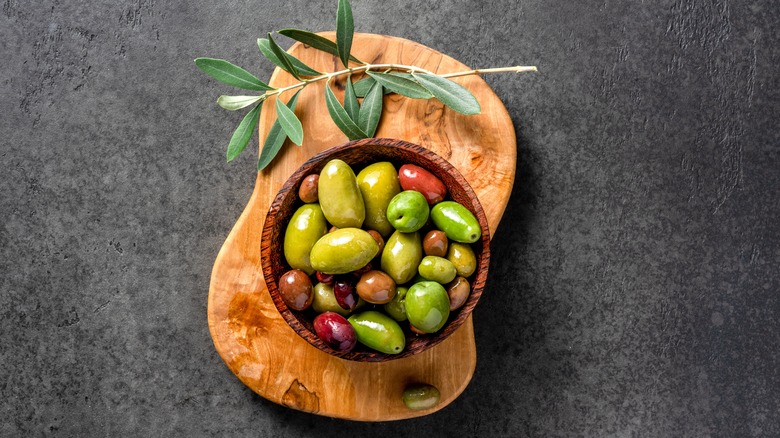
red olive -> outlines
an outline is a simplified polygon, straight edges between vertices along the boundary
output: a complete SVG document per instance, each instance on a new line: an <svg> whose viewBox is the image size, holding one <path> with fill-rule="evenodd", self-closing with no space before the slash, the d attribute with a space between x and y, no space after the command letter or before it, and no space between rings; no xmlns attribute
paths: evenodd
<svg viewBox="0 0 780 438"><path fill-rule="evenodd" d="M282 298L287 305L291 309L300 311L306 309L311 305L313 298L313 287L310 279L304 271L296 269L292 269L281 276L279 283L279 291Z"/></svg>
<svg viewBox="0 0 780 438"><path fill-rule="evenodd" d="M334 294L337 302L343 309L351 311L355 309L358 303L358 298L353 283L343 278L335 279L334 290Z"/></svg>
<svg viewBox="0 0 780 438"><path fill-rule="evenodd" d="M319 174L311 174L304 178L299 189L299 198L305 203L313 203L318 201L318 186Z"/></svg>
<svg viewBox="0 0 780 438"><path fill-rule="evenodd" d="M335 350L342 352L349 352L354 348L357 342L357 338L355 330L345 317L333 312L325 312L316 316L313 323L315 331L319 338L329 346Z"/></svg>
<svg viewBox="0 0 780 438"><path fill-rule="evenodd" d="M403 190L414 190L423 194L429 205L433 205L444 200L447 193L446 187L441 180L428 171L418 166L410 164L404 164L399 170L399 181Z"/></svg>
<svg viewBox="0 0 780 438"><path fill-rule="evenodd" d="M332 274L325 274L321 272L317 271L319 272L316 272L316 277L319 282L322 283L329 285L332 285L334 280L334 275Z"/></svg>

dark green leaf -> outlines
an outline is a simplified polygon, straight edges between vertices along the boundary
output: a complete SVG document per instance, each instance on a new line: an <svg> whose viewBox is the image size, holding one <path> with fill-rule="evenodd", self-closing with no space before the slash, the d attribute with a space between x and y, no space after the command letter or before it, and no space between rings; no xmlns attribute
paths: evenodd
<svg viewBox="0 0 780 438"><path fill-rule="evenodd" d="M228 110L233 111L244 108L264 98L263 96L233 96L223 95L218 97L217 101L218 105L224 109Z"/></svg>
<svg viewBox="0 0 780 438"><path fill-rule="evenodd" d="M351 81L351 75L349 75L346 80L345 85L344 103L344 107L347 113L354 122L358 121L360 111L360 107L354 89L353 85Z"/></svg>
<svg viewBox="0 0 780 438"><path fill-rule="evenodd" d="M281 149L284 144L287 137L286 133L284 132L278 119L277 119L272 126L265 140L258 162L258 170L263 170L275 157ZM286 106L292 111L294 112L300 91L295 93Z"/></svg>
<svg viewBox="0 0 780 438"><path fill-rule="evenodd" d="M354 140L368 137L349 116L344 108L342 107L329 85L326 84L325 89L326 104L330 115L334 122L339 128L350 140Z"/></svg>
<svg viewBox="0 0 780 438"><path fill-rule="evenodd" d="M371 88L376 82L374 79L369 76L366 76L354 83L353 86L356 96L362 98L366 97Z"/></svg>
<svg viewBox="0 0 780 438"><path fill-rule="evenodd" d="M336 43L339 57L346 68L348 66L354 31L354 24L351 6L349 0L339 0L337 10L336 33Z"/></svg>
<svg viewBox="0 0 780 438"><path fill-rule="evenodd" d="M367 72L367 74L385 87L396 93L412 98L428 99L434 96L431 93L415 81L402 77L385 73L373 72Z"/></svg>
<svg viewBox="0 0 780 438"><path fill-rule="evenodd" d="M339 55L337 46L334 42L314 33L302 30L294 29L284 29L277 32L283 35L293 39L318 50L337 56ZM361 64L365 64L353 56L350 56L350 60Z"/></svg>
<svg viewBox="0 0 780 438"><path fill-rule="evenodd" d="M247 145L252 136L252 135L258 124L262 103L261 101L257 106L247 113L233 134L230 141L227 151L227 161L229 162L236 158L244 149Z"/></svg>
<svg viewBox="0 0 780 438"><path fill-rule="evenodd" d="M362 107L360 111L358 125L362 131L366 133L368 137L373 137L376 131L382 113L383 105L383 86L380 84L375 82L365 99L364 99Z"/></svg>
<svg viewBox="0 0 780 438"><path fill-rule="evenodd" d="M286 135L290 138L292 142L298 145L301 145L303 140L303 129L301 123L292 110L287 107L280 99L276 100L277 119Z"/></svg>
<svg viewBox="0 0 780 438"><path fill-rule="evenodd" d="M273 39L271 33L267 33L270 48L277 57L281 63L281 68L286 71L299 80L301 79L289 58L289 55L282 49L278 45Z"/></svg>
<svg viewBox="0 0 780 438"><path fill-rule="evenodd" d="M271 48L269 39L264 38L258 38L257 41L258 47L261 53L274 64L283 69L286 67L276 55ZM311 68L295 57L288 54L288 58L295 69L300 76L305 76L312 77L321 75L321 73Z"/></svg>
<svg viewBox="0 0 780 438"><path fill-rule="evenodd" d="M225 60L209 58L197 58L195 61L197 67L213 78L219 81L229 85L244 89L260 91L273 90L274 88L269 86L247 71Z"/></svg>
<svg viewBox="0 0 780 438"><path fill-rule="evenodd" d="M433 75L425 74L413 74L415 79L445 105L458 112L467 115L480 114L481 108L479 103L472 93L462 86L448 79Z"/></svg>

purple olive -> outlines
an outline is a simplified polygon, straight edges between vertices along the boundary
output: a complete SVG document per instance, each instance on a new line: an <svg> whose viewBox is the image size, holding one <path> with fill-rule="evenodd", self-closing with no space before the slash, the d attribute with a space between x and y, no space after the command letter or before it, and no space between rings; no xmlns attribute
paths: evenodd
<svg viewBox="0 0 780 438"><path fill-rule="evenodd" d="M316 277L319 282L324 284L331 285L333 284L334 280L334 275L332 274L325 274L321 272L317 271L319 272L316 272Z"/></svg>
<svg viewBox="0 0 780 438"><path fill-rule="evenodd" d="M318 315L314 320L314 328L316 333L320 339L333 349L342 352L349 352L354 348L357 342L357 338L355 330L345 317L333 312L325 312Z"/></svg>
<svg viewBox="0 0 780 438"><path fill-rule="evenodd" d="M346 278L340 278L334 281L334 293L336 300L340 306L346 310L352 311L356 308L358 301L358 297L353 283L344 279Z"/></svg>

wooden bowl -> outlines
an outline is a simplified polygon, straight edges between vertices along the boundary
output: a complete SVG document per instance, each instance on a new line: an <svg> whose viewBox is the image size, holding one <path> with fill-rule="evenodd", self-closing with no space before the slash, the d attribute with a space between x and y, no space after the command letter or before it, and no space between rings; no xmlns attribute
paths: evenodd
<svg viewBox="0 0 780 438"><path fill-rule="evenodd" d="M274 200L266 217L262 233L261 254L263 272L267 287L275 305L284 319L296 333L318 349L344 359L367 362L381 362L415 355L441 342L456 330L470 315L482 294L488 273L490 236L487 219L477 197L463 176L448 162L433 152L418 145L395 139L364 139L347 143L321 152L304 163L285 183ZM482 229L482 238L472 245L477 259L477 269L470 279L472 289L469 298L461 308L452 312L446 325L437 333L417 336L408 329L408 323L399 323L404 328L407 341L405 350L398 354L390 355L371 350L359 343L353 351L345 353L330 349L316 334L313 327L314 313L312 309L297 311L288 308L279 293L277 281L290 268L284 263L283 242L285 229L295 210L303 204L297 195L302 180L308 175L319 172L330 159L340 159L352 166L356 174L366 165L381 161L391 161L397 168L404 164L415 164L429 171L443 181L448 190L447 199L453 200L465 206L476 216Z"/></svg>

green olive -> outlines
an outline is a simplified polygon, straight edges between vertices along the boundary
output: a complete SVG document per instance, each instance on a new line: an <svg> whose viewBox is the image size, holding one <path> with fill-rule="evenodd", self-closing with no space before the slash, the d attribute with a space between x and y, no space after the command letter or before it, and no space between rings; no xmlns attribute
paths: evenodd
<svg viewBox="0 0 780 438"><path fill-rule="evenodd" d="M456 242L453 242L449 247L446 258L455 266L458 275L464 277L468 277L472 275L476 269L477 263L475 254L470 245Z"/></svg>
<svg viewBox="0 0 780 438"><path fill-rule="evenodd" d="M287 262L293 269L299 269L310 275L314 273L310 260L310 253L312 248L315 244L327 231L327 226L324 214L319 204L307 204L299 207L293 215L286 229L284 238L283 249L284 255Z"/></svg>
<svg viewBox="0 0 780 438"><path fill-rule="evenodd" d="M391 234L394 229L387 218L386 211L391 199L400 192L399 178L394 166L388 162L378 162L368 166L358 173L357 181L365 206L365 220L362 227L375 230L385 237Z"/></svg>
<svg viewBox="0 0 780 438"><path fill-rule="evenodd" d="M418 271L421 276L428 280L436 281L441 284L445 284L451 282L457 275L456 269L452 262L444 258L435 256L425 256L422 260L418 268Z"/></svg>
<svg viewBox="0 0 780 438"><path fill-rule="evenodd" d="M464 206L454 201L444 201L435 205L431 210L431 218L435 226L439 229L445 232L449 240L464 243L475 243L481 236L482 231L479 223L475 216Z"/></svg>
<svg viewBox="0 0 780 438"><path fill-rule="evenodd" d="M417 273L417 269L422 257L422 245L420 236L417 232L411 233L402 233L396 230L387 241L381 257L381 268L398 284L404 284L413 278Z"/></svg>
<svg viewBox="0 0 780 438"><path fill-rule="evenodd" d="M450 308L449 298L447 292L441 284L431 281L424 281L415 284L409 288L405 300L406 311L409 322L420 331L427 333L433 333L439 330L446 324L450 312Z"/></svg>
<svg viewBox="0 0 780 438"><path fill-rule="evenodd" d="M338 303L334 294L333 285L329 285L321 282L315 285L313 291L313 299L311 307L313 308L316 313L335 312L345 316L349 315L350 311L341 307Z"/></svg>
<svg viewBox="0 0 780 438"><path fill-rule="evenodd" d="M437 405L440 400L440 393L438 389L432 385L418 384L414 384L409 386L404 390L402 399L407 408L414 411L429 409Z"/></svg>
<svg viewBox="0 0 780 438"><path fill-rule="evenodd" d="M355 330L357 336L358 342L368 347L386 354L397 354L402 352L405 347L406 340L403 331L396 321L384 314L376 311L370 310L351 316L348 320Z"/></svg>
<svg viewBox="0 0 780 438"><path fill-rule="evenodd" d="M321 171L318 183L318 197L326 218L333 225L339 228L361 228L365 218L365 207L354 172L348 164L338 159L334 159L328 162Z"/></svg>
<svg viewBox="0 0 780 438"><path fill-rule="evenodd" d="M403 287L397 287L395 296L393 300L383 306L385 312L397 321L401 322L407 319L405 307L405 298L409 288Z"/></svg>
<svg viewBox="0 0 780 438"><path fill-rule="evenodd" d="M327 274L343 274L358 270L366 265L377 255L379 247L377 243L371 235L365 231L357 228L340 228L321 237L312 247L310 257L312 267L317 271Z"/></svg>

